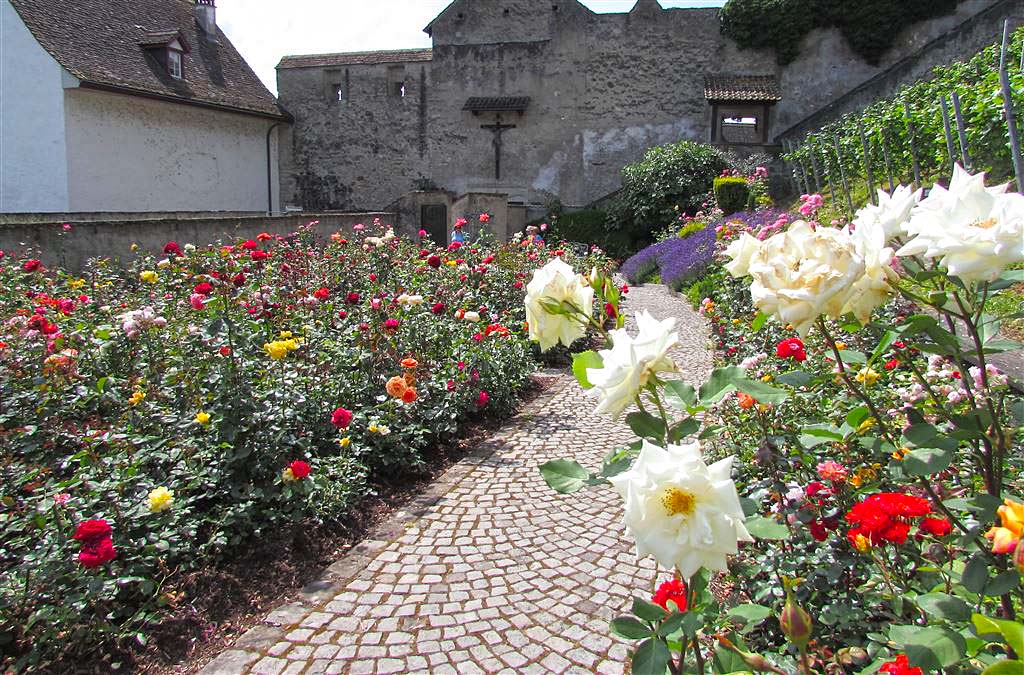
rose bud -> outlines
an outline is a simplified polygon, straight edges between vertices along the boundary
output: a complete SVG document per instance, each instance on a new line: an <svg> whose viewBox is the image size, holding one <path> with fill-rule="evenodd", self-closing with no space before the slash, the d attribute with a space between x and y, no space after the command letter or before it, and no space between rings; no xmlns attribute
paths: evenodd
<svg viewBox="0 0 1024 675"><path fill-rule="evenodd" d="M797 604L791 593L787 593L787 599L779 619L781 628L791 643L802 649L806 648L812 633L813 625L810 615Z"/></svg>

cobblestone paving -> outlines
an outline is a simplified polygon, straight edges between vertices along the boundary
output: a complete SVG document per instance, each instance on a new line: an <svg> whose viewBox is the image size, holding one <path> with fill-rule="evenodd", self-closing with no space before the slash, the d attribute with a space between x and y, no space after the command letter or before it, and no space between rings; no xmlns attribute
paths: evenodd
<svg viewBox="0 0 1024 675"><path fill-rule="evenodd" d="M570 376L560 372L548 392L533 402L475 452L450 470L412 505L327 570L323 579L304 589L301 601L278 608L201 671L204 675L346 673L623 673L628 646L610 635L607 621L629 608L634 591L653 589L657 574L652 560L637 561L619 523L621 512L618 499L608 488L561 496L546 487L536 467L551 458L573 458L594 467L611 448L633 440L627 428L592 413L594 405ZM676 316L682 345L675 354L684 379L696 384L704 381L712 366L705 323L686 303L657 285L630 290L628 312L646 308L659 318Z"/></svg>

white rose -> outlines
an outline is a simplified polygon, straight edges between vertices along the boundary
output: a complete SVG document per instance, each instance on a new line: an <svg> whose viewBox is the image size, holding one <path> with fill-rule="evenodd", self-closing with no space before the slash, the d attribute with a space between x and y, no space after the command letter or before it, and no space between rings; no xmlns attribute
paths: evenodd
<svg viewBox="0 0 1024 675"><path fill-rule="evenodd" d="M635 316L639 332L635 339L624 329L613 330L610 334L613 342L612 349L599 351L604 363L600 369L587 369L587 378L594 388L589 391L600 399L596 411L599 415L607 413L616 418L632 404L638 394L647 384L651 376L659 372L676 372L677 367L667 353L679 343L677 333L672 332L677 319L672 318L662 321L653 318L645 309Z"/></svg>
<svg viewBox="0 0 1024 675"><path fill-rule="evenodd" d="M732 242L724 253L731 258L732 262L726 264L725 268L732 276L737 278L747 276L751 259L759 250L762 242L744 231L739 238Z"/></svg>
<svg viewBox="0 0 1024 675"><path fill-rule="evenodd" d="M542 350L546 351L558 343L568 346L586 334L587 322L593 311L594 292L572 268L558 257L536 271L527 287L525 302L530 339L539 343ZM564 302L572 305L579 314L572 316L550 313L544 308L544 303L560 304Z"/></svg>
<svg viewBox="0 0 1024 675"><path fill-rule="evenodd" d="M631 469L609 479L625 502L624 525L635 540L637 556L651 555L662 567L678 569L684 579L689 579L701 568L716 571L727 571L727 556L738 553L738 541L753 541L744 524L744 516L731 474L732 456L709 466L705 463L698 443L660 447L644 441L640 454Z"/></svg>
<svg viewBox="0 0 1024 675"><path fill-rule="evenodd" d="M751 292L754 304L767 314L773 315L785 324L792 324L803 338L818 317L824 315L834 318L841 316L855 284L864 273L865 265L848 233L833 228L819 227L815 230L805 221L795 221L786 232L776 234L764 241L751 258L748 272L753 278Z"/></svg>
<svg viewBox="0 0 1024 675"><path fill-rule="evenodd" d="M416 306L424 304L424 297L421 295L412 295L407 297L407 301L409 305Z"/></svg>
<svg viewBox="0 0 1024 675"><path fill-rule="evenodd" d="M851 236L858 254L864 262L864 273L852 288L842 313L853 313L862 324L867 324L876 308L886 303L893 295L893 285L900 278L891 265L894 255L893 249L885 246L886 238L884 226L879 222L870 222L858 226Z"/></svg>
<svg viewBox="0 0 1024 675"><path fill-rule="evenodd" d="M914 211L905 230L914 238L897 252L898 256L920 255L926 258L940 258L940 265L953 275L966 282L995 281L1010 264L1024 260L1024 196L1016 193L1006 194L1007 185L985 188L983 172L973 176L957 165L948 190L937 184Z"/></svg>
<svg viewBox="0 0 1024 675"><path fill-rule="evenodd" d="M923 189L914 190L909 186L900 185L890 194L881 189L878 190L878 205L870 204L858 211L853 222L854 228L859 229L870 224L877 224L883 229L885 241L889 241L904 234L904 226L910 218L911 212L920 201L923 193Z"/></svg>
<svg viewBox="0 0 1024 675"><path fill-rule="evenodd" d="M467 321L475 323L481 320L480 313L473 311L466 311L463 318Z"/></svg>
<svg viewBox="0 0 1024 675"><path fill-rule="evenodd" d="M395 302L400 305L404 305L409 303L410 296L404 293L399 295Z"/></svg>

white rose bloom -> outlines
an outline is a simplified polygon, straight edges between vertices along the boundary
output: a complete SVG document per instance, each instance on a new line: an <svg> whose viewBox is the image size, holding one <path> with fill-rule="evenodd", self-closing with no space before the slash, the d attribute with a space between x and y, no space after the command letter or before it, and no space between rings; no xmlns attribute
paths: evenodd
<svg viewBox="0 0 1024 675"><path fill-rule="evenodd" d="M885 246L886 238L884 226L879 222L864 222L850 235L858 255L864 262L864 275L854 283L842 313L852 312L863 325L870 321L874 309L888 302L893 295L893 284L900 278L892 267L894 253L893 249Z"/></svg>
<svg viewBox="0 0 1024 675"><path fill-rule="evenodd" d="M828 227L813 229L805 221L795 221L786 232L776 234L764 241L751 258L748 272L753 278L751 290L754 305L767 314L774 315L785 324L791 324L804 338L813 324L821 314L838 319L849 299L854 285L864 274L865 265L849 233Z"/></svg>
<svg viewBox="0 0 1024 675"><path fill-rule="evenodd" d="M568 346L586 334L586 324L577 316L554 315L546 311L542 302L560 303L566 301L589 318L593 311L594 290L583 282L582 277L574 272L573 268L559 258L554 258L542 268L535 271L532 279L528 285L525 303L530 339L539 343L542 350L546 351L559 343Z"/></svg>
<svg viewBox="0 0 1024 675"><path fill-rule="evenodd" d="M480 313L473 311L466 311L463 318L467 321L475 323L481 320Z"/></svg>
<svg viewBox="0 0 1024 675"><path fill-rule="evenodd" d="M1007 185L985 188L983 172L973 176L957 165L949 189L936 185L928 197L919 204L906 227L908 234L914 238L896 253L900 256L920 255L926 258L941 258L940 265L953 275L966 282L995 281L1010 264L1024 260L1024 196L1014 193L1006 195Z"/></svg>
<svg viewBox="0 0 1024 675"><path fill-rule="evenodd" d="M672 332L677 319L671 318L661 322L654 318L645 309L635 316L639 331L636 338L631 337L625 329L612 330L610 334L613 344L611 350L600 350L604 365L598 369L587 369L587 378L594 388L589 392L600 399L596 411L599 415L607 413L616 418L632 404L637 395L647 384L650 377L659 372L677 372L677 367L667 353L679 343L677 333Z"/></svg>
<svg viewBox="0 0 1024 675"><path fill-rule="evenodd" d="M409 305L416 306L424 304L424 297L421 295L412 295L407 297L407 301Z"/></svg>
<svg viewBox="0 0 1024 675"><path fill-rule="evenodd" d="M912 210L921 200L923 189L913 190L911 186L900 185L890 194L881 189L878 190L878 205L870 204L858 211L853 222L854 227L858 229L869 224L877 224L881 226L884 232L884 237L886 242L903 235L904 231L904 225L909 221Z"/></svg>
<svg viewBox="0 0 1024 675"><path fill-rule="evenodd" d="M402 293L396 300L397 304L402 305L408 304L410 299L410 295Z"/></svg>
<svg viewBox="0 0 1024 675"><path fill-rule="evenodd" d="M726 264L725 269L734 277L739 278L745 276L749 273L749 268L750 262L753 257L760 249L762 242L744 231L739 238L732 242L724 253L731 258L732 262Z"/></svg>
<svg viewBox="0 0 1024 675"><path fill-rule="evenodd" d="M684 579L689 579L701 568L716 571L727 571L727 556L737 554L739 541L753 541L744 524L744 517L735 485L731 477L732 456L708 466L702 457L699 443L671 445L664 449L645 441L632 469L608 479L625 502L624 524L635 540L638 557L650 555L664 568L676 568Z"/></svg>

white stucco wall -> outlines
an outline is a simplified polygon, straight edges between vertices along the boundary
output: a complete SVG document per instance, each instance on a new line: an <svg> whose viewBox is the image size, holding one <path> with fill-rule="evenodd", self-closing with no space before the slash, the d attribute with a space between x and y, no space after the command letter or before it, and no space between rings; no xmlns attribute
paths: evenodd
<svg viewBox="0 0 1024 675"><path fill-rule="evenodd" d="M167 102L83 89L67 91L65 100L70 212L232 211L266 211L268 207L266 133L274 121ZM276 130L271 143L272 188L274 192L274 211L280 210Z"/></svg>
<svg viewBox="0 0 1024 675"><path fill-rule="evenodd" d="M64 84L74 85L75 81L36 41L8 0L0 0L0 213L61 212L68 210L68 182L67 178L64 113Z"/></svg>

